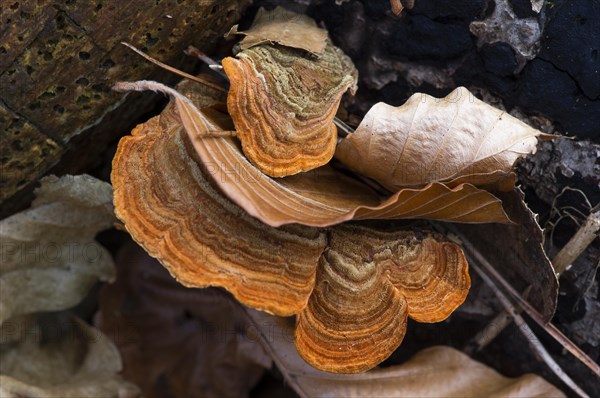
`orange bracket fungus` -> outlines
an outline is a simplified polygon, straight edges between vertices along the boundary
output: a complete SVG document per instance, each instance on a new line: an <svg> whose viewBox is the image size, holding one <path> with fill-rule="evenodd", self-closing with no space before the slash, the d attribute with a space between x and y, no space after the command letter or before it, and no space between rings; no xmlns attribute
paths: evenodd
<svg viewBox="0 0 600 398"><path fill-rule="evenodd" d="M202 110L193 118L185 117L190 102L203 109L221 101L218 92L196 85L190 100L180 94L160 115L139 126L120 142L113 163L112 179L116 212L134 239L165 266L177 280L189 287L221 286L246 305L278 315L297 315L296 345L303 358L317 368L334 372L357 372L369 370L386 358L401 344L406 328L407 316L424 323L444 320L466 297L470 283L467 263L459 246L434 233L403 231L382 231L373 227L337 225L326 229L294 224L277 228L264 224L233 203L220 191L214 165L200 160L192 141L231 142L230 138L200 137L195 130L185 132L191 124L211 131L220 123Z"/></svg>
<svg viewBox="0 0 600 398"><path fill-rule="evenodd" d="M268 15L256 21L246 39L252 38L251 45L242 46L243 50L234 57L225 58L222 62L224 70L231 82L227 100L227 107L232 118L245 155L261 172L274 177L291 175L324 165L333 157L337 140L337 129L333 121L343 94L349 89L354 92L356 88L357 72L349 57L331 43L318 27L307 25L296 34L296 41L286 40L285 29L279 31L284 33L280 39L273 38L273 33L282 22L280 17L269 18ZM295 48L304 40L309 47ZM323 43L322 50L314 44Z"/></svg>
<svg viewBox="0 0 600 398"><path fill-rule="evenodd" d="M381 232L370 228L340 225L330 230L328 247L319 260L315 288L306 307L298 316L295 338L296 345L301 356L309 363L318 368L332 372L358 372L368 370L387 358L401 342L405 334L407 316L419 322L438 322L447 318L466 298L470 285L467 262L460 247L453 243L444 242L444 238L437 234L426 234L407 231Z"/></svg>
<svg viewBox="0 0 600 398"><path fill-rule="evenodd" d="M325 236L316 229L299 226L276 229L267 227L228 200L214 187L207 169L197 159L174 106L170 105L162 114L137 127L131 134L120 141L113 163L112 179L116 214L124 223L133 238L164 265L178 281L185 285L194 287L221 286L227 288L244 304L279 315L293 315L304 307L312 290L315 274L315 264L325 246Z"/></svg>

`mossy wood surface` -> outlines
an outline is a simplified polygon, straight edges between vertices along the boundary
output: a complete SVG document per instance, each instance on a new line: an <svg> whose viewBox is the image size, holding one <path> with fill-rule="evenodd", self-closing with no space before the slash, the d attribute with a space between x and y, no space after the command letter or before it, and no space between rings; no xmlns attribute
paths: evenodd
<svg viewBox="0 0 600 398"><path fill-rule="evenodd" d="M0 204L31 184L58 162L69 164L61 168L66 172L77 172L89 165L124 128L144 112L150 101L133 101L110 91L111 85L118 80L155 79L169 82L172 76L145 61L120 44L122 40L131 43L154 57L180 67L194 62L181 52L190 44L206 51L236 22L247 0L151 1L147 0L122 1L118 0L69 0L65 1L4 1L0 7L0 142L1 146L0 173Z"/></svg>

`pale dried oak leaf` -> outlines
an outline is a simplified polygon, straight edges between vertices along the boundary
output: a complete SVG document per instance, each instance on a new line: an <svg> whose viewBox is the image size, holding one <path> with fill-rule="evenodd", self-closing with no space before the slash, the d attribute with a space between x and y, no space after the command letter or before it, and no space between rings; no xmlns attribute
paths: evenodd
<svg viewBox="0 0 600 398"><path fill-rule="evenodd" d="M20 330L21 339L3 348L0 363L0 396L8 398L30 397L43 398L139 398L139 389L132 384L124 381L118 374L122 367L119 353L111 341L99 331L76 318L61 319L58 315L53 322L39 322L22 331L17 324L11 331ZM8 326L9 321L0 327L0 331L8 333Z"/></svg>
<svg viewBox="0 0 600 398"><path fill-rule="evenodd" d="M93 239L99 231L110 228L116 220L112 210L112 189L109 184L86 175L81 176L47 177L41 180L41 187L36 190L37 197L29 209L0 221L0 239L2 247L2 261L0 265L0 323L13 316L41 311L54 311L68 308L78 303L97 280L108 281L114 280L114 269L111 254Z"/></svg>
<svg viewBox="0 0 600 398"><path fill-rule="evenodd" d="M274 317L248 308L246 312L251 319L262 344L269 353L291 387L302 397L314 397L318 396L355 398L362 397L505 397L566 397L561 391L537 375L527 374L514 378L504 377L493 369L470 358L461 352L451 347L439 346L424 349L403 364L352 375L333 374L315 369L303 361L291 340L294 330L293 324L287 319Z"/></svg>

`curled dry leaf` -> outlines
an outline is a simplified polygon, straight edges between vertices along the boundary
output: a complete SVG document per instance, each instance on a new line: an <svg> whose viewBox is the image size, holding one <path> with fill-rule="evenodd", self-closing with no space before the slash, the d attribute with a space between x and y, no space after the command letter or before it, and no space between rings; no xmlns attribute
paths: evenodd
<svg viewBox="0 0 600 398"><path fill-rule="evenodd" d="M464 244L478 249L482 255L496 267L499 273L503 275L517 291L523 291L529 286L531 290L526 299L542 316L547 323L552 319L557 305L559 286L558 279L554 269L543 248L544 240L544 234L537 221L537 215L531 212L524 201L524 194L518 188L510 192L499 194L511 219L515 220L516 224L508 225L495 224L464 226L453 226L469 241Z"/></svg>
<svg viewBox="0 0 600 398"><path fill-rule="evenodd" d="M78 319L73 317L66 318L56 317L54 322L40 321L23 329L22 325L9 320L0 327L1 334L14 333L19 334L19 339L2 348L0 366L0 396L11 398L24 397L49 398L134 398L139 396L137 387L123 380L117 374L121 369L121 361L118 351L109 339L97 330Z"/></svg>
<svg viewBox="0 0 600 398"><path fill-rule="evenodd" d="M305 50L318 56L325 49L328 35L326 30L318 28L314 20L303 14L298 14L279 6L272 11L268 11L263 8L259 9L251 27L245 31L238 31L238 25L234 25L227 35L239 34L245 36L239 44L242 50L258 45L266 43L276 43L285 46Z"/></svg>
<svg viewBox="0 0 600 398"><path fill-rule="evenodd" d="M97 322L99 328L114 340L123 358L123 377L136 383L142 390L146 398L177 398L244 397L259 380L265 369L271 368L271 360L259 343L247 338L248 321L242 307L223 291L215 288L199 289L188 289L177 283L157 261L149 256L137 245L131 243L123 247L116 258L118 275L116 283L103 286L100 295L100 311Z"/></svg>
<svg viewBox="0 0 600 398"><path fill-rule="evenodd" d="M461 184L451 189L442 184L434 182L421 189L403 189L388 197L382 197L365 184L338 171L329 166L324 166L307 173L276 179L267 176L245 158L234 139L209 139L207 134L224 130L217 122L226 119L226 115L208 115L206 111L199 111L194 105L202 105L202 88L189 82L183 82L177 87L185 96L157 83L149 82L143 84L139 82L127 85L128 89L151 89L166 92L175 99L176 106L169 106L162 114L177 124L177 112L188 133L196 152L217 185L229 198L251 215L272 226L278 226L295 223L313 226L329 226L353 219L385 219L420 218L469 223L496 222L511 223L502 207L502 202L493 195L470 184Z"/></svg>
<svg viewBox="0 0 600 398"><path fill-rule="evenodd" d="M341 141L336 150L336 157L351 169L374 179L393 191L408 187L415 188L423 187L433 182L439 182L451 187L467 182L477 186L495 185L502 190L509 191L514 186L513 165L519 157L535 152L538 137L547 136L510 115L479 100L464 87L458 87L442 100L423 94L415 94L403 105L397 108L380 102L371 108L355 132Z"/></svg>
<svg viewBox="0 0 600 398"><path fill-rule="evenodd" d="M54 311L68 308L78 303L98 280L109 281L114 279L114 270L111 255L93 239L98 232L111 227L115 220L112 210L112 190L110 185L86 175L81 176L47 177L41 180L41 187L36 190L37 197L31 208L0 221L0 237L2 256L0 267L0 323L13 316L41 311Z"/></svg>
<svg viewBox="0 0 600 398"><path fill-rule="evenodd" d="M291 342L294 327L287 319L277 318L257 311L246 309L260 341L269 353L287 381L301 397L329 396L354 398L363 397L504 397L566 397L562 392L539 376L528 374L515 378L508 378L501 375L493 369L470 358L461 352L450 347L440 346L424 349L401 365L378 369L363 374L353 375L338 375L317 370L309 366L304 362Z"/></svg>
<svg viewBox="0 0 600 398"><path fill-rule="evenodd" d="M231 83L227 101L228 110L232 118L245 155L254 164L265 174L276 177L286 176L313 169L327 163L332 158L337 141L337 129L333 122L342 96L348 89L356 90L357 72L351 60L338 48L328 42L317 58L303 51L285 46L264 44L251 47L237 54L236 58L226 57L222 63Z"/></svg>
<svg viewBox="0 0 600 398"><path fill-rule="evenodd" d="M369 228L335 227L328 231L296 225L274 228L262 223L228 200L214 184L219 177L211 173L211 163L200 162L190 139L217 142L227 142L222 138L199 137L185 132L177 108L189 109L189 102L170 92L177 99L162 114L135 129L132 136L121 139L113 164L112 180L114 185L116 213L136 241L161 262L179 281L188 286L222 286L244 304L279 315L300 314L298 345L304 356L315 366L337 372L357 372L369 369L391 354L402 340L407 315L423 321L440 321L449 315L466 297L469 286L466 261L459 247L434 234L406 232L384 233ZM199 123L208 130L219 127L201 111L184 124ZM191 99L199 105L208 105L206 88L200 88ZM340 308L322 307L324 295L332 295ZM348 353L339 353L334 365L326 352L349 347ZM386 265L385 273L378 265Z"/></svg>

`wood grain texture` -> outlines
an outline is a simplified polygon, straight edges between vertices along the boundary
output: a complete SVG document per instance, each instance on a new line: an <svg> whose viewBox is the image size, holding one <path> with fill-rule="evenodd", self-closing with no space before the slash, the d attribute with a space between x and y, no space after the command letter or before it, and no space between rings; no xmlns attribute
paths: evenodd
<svg viewBox="0 0 600 398"><path fill-rule="evenodd" d="M23 131L15 147L3 145L7 141L16 142L5 129L0 131L3 147L2 175L0 203L36 180L58 162L62 154L70 153L61 172L79 173L99 160L101 152L119 135L131 128L131 120L137 118L157 101L128 101L118 94L111 93L109 88L116 80L131 80L149 77L174 82L174 77L145 62L120 45L121 40L131 42L153 56L179 67L195 63L181 53L191 43L207 52L238 18L247 0L165 1L70 0L37 2L23 1L6 2L0 9L0 105L13 120L18 120L16 131Z"/></svg>

